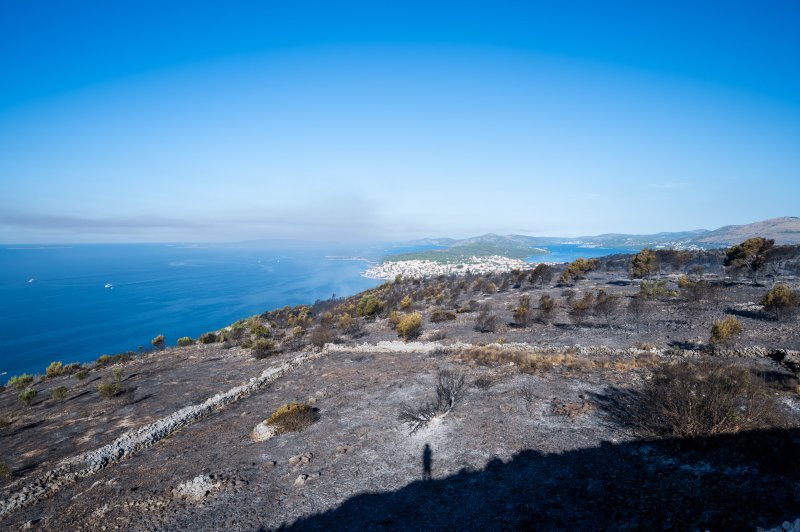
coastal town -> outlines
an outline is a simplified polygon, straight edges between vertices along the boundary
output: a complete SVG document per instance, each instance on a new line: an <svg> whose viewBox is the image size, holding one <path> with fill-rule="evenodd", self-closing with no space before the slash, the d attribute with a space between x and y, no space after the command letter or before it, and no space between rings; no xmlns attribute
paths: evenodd
<svg viewBox="0 0 800 532"><path fill-rule="evenodd" d="M454 275L487 274L508 272L515 269L530 268L531 264L523 260L509 258L497 255L481 257L472 256L463 261L451 262L440 262L429 260L416 260L388 261L369 268L364 272L365 277L376 279L392 279L399 275L405 278L416 279L434 277L442 275Z"/></svg>

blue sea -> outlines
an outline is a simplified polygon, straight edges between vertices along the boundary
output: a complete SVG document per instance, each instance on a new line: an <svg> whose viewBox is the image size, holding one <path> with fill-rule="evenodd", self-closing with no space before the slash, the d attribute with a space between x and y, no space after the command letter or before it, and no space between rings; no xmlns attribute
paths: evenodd
<svg viewBox="0 0 800 532"><path fill-rule="evenodd" d="M51 361L89 362L101 355L150 348L151 339L162 333L172 346L182 336L196 337L205 332L222 328L239 319L283 306L309 303L335 295L348 296L380 283L360 275L370 264L356 257L378 258L381 254L414 251L420 248L293 250L247 246L129 245L75 245L71 246L5 246L0 249L0 383L13 374L42 372ZM562 245L549 247L552 255L531 257L531 261L568 261L580 256L591 257L629 250Z"/></svg>

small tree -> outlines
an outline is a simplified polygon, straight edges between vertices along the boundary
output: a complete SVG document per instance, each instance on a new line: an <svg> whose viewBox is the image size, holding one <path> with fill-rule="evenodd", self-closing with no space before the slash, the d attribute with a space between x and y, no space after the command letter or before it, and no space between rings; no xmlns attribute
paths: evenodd
<svg viewBox="0 0 800 532"><path fill-rule="evenodd" d="M552 281L554 274L554 268L551 266L540 262L534 269L529 276L529 280L532 285L541 287L546 284L548 284Z"/></svg>
<svg viewBox="0 0 800 532"><path fill-rule="evenodd" d="M748 239L741 243L730 248L726 252L726 257L723 264L732 272L747 272L751 277L753 284L757 284L758 274L766 262L767 254L774 246L774 240L761 237L757 237Z"/></svg>
<svg viewBox="0 0 800 532"><path fill-rule="evenodd" d="M579 325L584 324L594 304L594 297L592 292L587 292L579 299L573 300L570 306L568 313L573 322Z"/></svg>
<svg viewBox="0 0 800 532"><path fill-rule="evenodd" d="M631 320L635 325L637 334L641 333L641 326L647 322L652 312L652 307L648 300L640 295L637 295L630 298L627 308L627 313Z"/></svg>
<svg viewBox="0 0 800 532"><path fill-rule="evenodd" d="M714 345L722 345L729 346L733 344L736 338L743 330L741 323L736 316L730 316L720 320L716 320L712 326L710 342Z"/></svg>
<svg viewBox="0 0 800 532"><path fill-rule="evenodd" d="M648 248L645 248L633 257L631 264L631 273L633 278L645 278L650 279L652 275L658 268L658 258L655 252Z"/></svg>
<svg viewBox="0 0 800 532"><path fill-rule="evenodd" d="M611 320L615 316L620 304L620 299L618 295L610 294L601 289L597 293L594 303L594 313L605 321L608 327L612 328Z"/></svg>
<svg viewBox="0 0 800 532"><path fill-rule="evenodd" d="M792 291L790 287L784 284L776 284L771 290L764 295L760 302L764 306L765 310L774 312L777 320L782 320L786 313L800 304L800 297L796 292Z"/></svg>
<svg viewBox="0 0 800 532"><path fill-rule="evenodd" d="M545 294L540 297L539 302L539 311L537 319L542 323L549 323L551 320L557 305L555 300L550 295Z"/></svg>

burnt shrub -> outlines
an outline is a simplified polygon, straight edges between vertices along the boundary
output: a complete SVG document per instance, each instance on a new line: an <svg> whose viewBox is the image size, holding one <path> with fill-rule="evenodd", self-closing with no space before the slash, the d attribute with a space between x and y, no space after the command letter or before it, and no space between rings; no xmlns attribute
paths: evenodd
<svg viewBox="0 0 800 532"><path fill-rule="evenodd" d="M275 428L277 434L300 431L313 424L316 419L316 413L312 407L303 403L289 403L283 405L274 411L266 421L267 424Z"/></svg>
<svg viewBox="0 0 800 532"><path fill-rule="evenodd" d="M440 370L437 375L436 398L435 402L429 402L416 406L404 406L397 417L400 421L409 425L412 433L424 427L435 418L449 412L455 405L463 390L465 379L463 372L455 372L447 370Z"/></svg>
<svg viewBox="0 0 800 532"><path fill-rule="evenodd" d="M791 422L776 401L766 383L747 369L717 361L708 360L700 362L683 362L662 365L654 370L652 377L639 390L618 390L601 403L612 419L636 435L642 437L666 437L689 438L764 428L786 427Z"/></svg>
<svg viewBox="0 0 800 532"><path fill-rule="evenodd" d="M430 316L430 322L436 323L448 321L452 321L456 319L456 315L454 312L438 309L432 312Z"/></svg>
<svg viewBox="0 0 800 532"><path fill-rule="evenodd" d="M513 310L514 322L518 327L528 327L532 320L533 314L531 306L530 296L524 295L519 298L518 306Z"/></svg>
<svg viewBox="0 0 800 532"><path fill-rule="evenodd" d="M544 293L539 300L539 311L536 319L542 323L548 323L552 320L557 304L555 299Z"/></svg>
<svg viewBox="0 0 800 532"><path fill-rule="evenodd" d="M319 325L310 332L309 337L310 342L316 347L321 348L328 343L333 343L336 339L336 334L332 329L324 325Z"/></svg>
<svg viewBox="0 0 800 532"><path fill-rule="evenodd" d="M486 333L492 333L496 331L497 323L497 316L488 311L484 310L479 313L474 328L477 332Z"/></svg>
<svg viewBox="0 0 800 532"><path fill-rule="evenodd" d="M199 342L203 344L209 344L216 343L219 339L216 333L211 332L207 332L202 334L199 338Z"/></svg>

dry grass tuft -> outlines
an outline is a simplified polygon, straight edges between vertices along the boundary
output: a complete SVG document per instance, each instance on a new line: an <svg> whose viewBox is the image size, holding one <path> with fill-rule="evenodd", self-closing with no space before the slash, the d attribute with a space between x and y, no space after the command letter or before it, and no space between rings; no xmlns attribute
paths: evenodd
<svg viewBox="0 0 800 532"><path fill-rule="evenodd" d="M577 353L544 353L519 349L504 349L494 346L472 347L461 352L460 356L461 360L474 362L481 365L494 366L514 363L522 372L532 374L546 372L558 368L570 371L584 371L601 369L619 371L628 371L644 367L651 367L656 364L658 359L656 355L647 353L630 358L617 358L609 356L593 355L581 355Z"/></svg>

